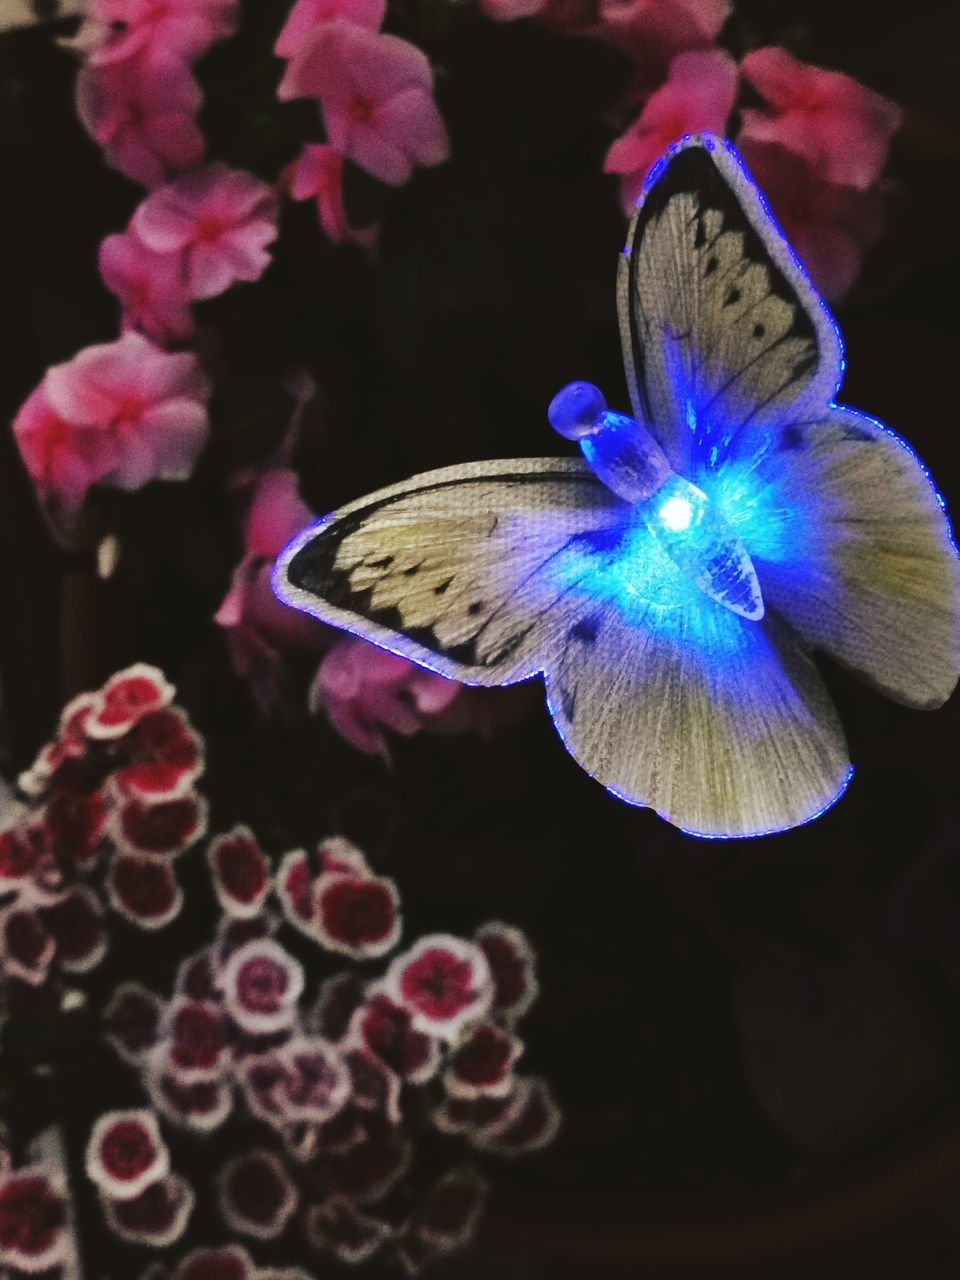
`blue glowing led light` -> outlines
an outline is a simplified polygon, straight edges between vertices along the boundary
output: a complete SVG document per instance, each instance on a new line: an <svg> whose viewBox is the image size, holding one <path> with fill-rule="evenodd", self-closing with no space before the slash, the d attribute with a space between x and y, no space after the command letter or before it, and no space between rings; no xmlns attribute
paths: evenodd
<svg viewBox="0 0 960 1280"><path fill-rule="evenodd" d="M673 471L663 450L648 431L631 416L609 410L600 391L587 382L569 383L553 398L548 415L552 426L565 437L579 440L582 453L598 478L618 496L635 506L646 528L655 536L671 561L707 596L743 618L758 622L765 614L757 573L740 537L725 518L721 507L709 499L705 491Z"/></svg>

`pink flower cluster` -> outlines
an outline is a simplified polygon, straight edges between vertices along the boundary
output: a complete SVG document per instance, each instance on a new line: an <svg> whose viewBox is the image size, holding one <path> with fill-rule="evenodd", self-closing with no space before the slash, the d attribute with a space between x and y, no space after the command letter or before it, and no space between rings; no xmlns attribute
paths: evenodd
<svg viewBox="0 0 960 1280"><path fill-rule="evenodd" d="M170 1243L185 1227L193 1196L171 1172L155 1115L197 1133L218 1130L234 1115L247 1136L252 1121L258 1135L221 1169L217 1190L220 1215L228 1232L264 1242L277 1238L294 1219L315 1249L352 1263L389 1251L411 1271L468 1241L482 1206L486 1186L472 1170L460 1167L434 1181L413 1207L388 1195L411 1163L417 1124L464 1138L478 1151L514 1155L546 1145L556 1132L559 1116L544 1081L515 1072L523 1047L515 1028L537 994L532 951L519 930L491 921L469 939L434 933L397 953L402 923L396 885L373 871L362 852L339 836L283 857L275 873L252 832L240 826L210 843L206 860L222 915L213 943L181 964L172 997L166 1001L134 982L118 986L106 1014L107 1035L120 1055L140 1071L154 1111L110 1114L99 1121L92 1138L87 1169L101 1190L108 1224L127 1241ZM290 925L327 955L366 961L393 957L380 977L362 978L350 970L330 973L319 985L281 940ZM171 1276L220 1276L214 1264L225 1250L190 1254ZM233 1249L230 1276L261 1276L243 1250ZM125 1137L107 1149L119 1125Z"/></svg>
<svg viewBox="0 0 960 1280"><path fill-rule="evenodd" d="M108 907L137 927L150 930L163 926L180 911L181 895L171 863L206 831L206 804L194 788L204 764L202 744L183 711L172 704L174 690L155 669L139 664L112 677L98 692L78 696L63 710L57 734L18 782L26 798L15 824L0 834L0 978L6 1000L22 1000L45 990L63 974L85 974L101 961L108 947L104 919Z"/></svg>
<svg viewBox="0 0 960 1280"><path fill-rule="evenodd" d="M191 64L215 42L232 33L237 0L89 0L87 18L75 44L85 57L76 84L77 110L88 132L104 149L110 164L145 187L157 187L172 175L201 163L205 144L197 122L202 96Z"/></svg>
<svg viewBox="0 0 960 1280"><path fill-rule="evenodd" d="M61 1170L45 1160L16 1168L7 1150L0 1145L0 1275L14 1277L42 1274L45 1280L67 1280L68 1275L73 1275L65 1181Z"/></svg>
<svg viewBox="0 0 960 1280"><path fill-rule="evenodd" d="M305 147L293 169L290 190L294 199L315 199L322 228L334 242L351 241L369 244L370 234L351 230L343 208L343 162L348 159L388 185L401 185L409 180L415 167L441 164L450 154L447 133L433 97L433 73L427 56L407 41L380 31L386 8L385 0L296 0L278 39L275 52L288 63L279 91L280 99L312 98L321 108L328 143Z"/></svg>
<svg viewBox="0 0 960 1280"><path fill-rule="evenodd" d="M765 107L742 110L742 127L736 140L789 237L824 295L835 299L853 284L864 254L880 233L880 181L891 139L901 120L900 108L850 77L801 62L782 48L766 47L748 53L738 68L728 54L717 48L679 52L670 63L664 82L650 94L636 120L608 151L605 169L621 176L624 206L629 214L656 159L683 134L700 131L726 133L741 77L764 99Z"/></svg>

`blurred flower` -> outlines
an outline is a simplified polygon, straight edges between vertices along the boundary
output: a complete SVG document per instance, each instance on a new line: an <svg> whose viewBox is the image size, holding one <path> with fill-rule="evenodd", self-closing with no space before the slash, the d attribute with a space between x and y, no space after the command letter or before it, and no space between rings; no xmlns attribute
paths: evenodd
<svg viewBox="0 0 960 1280"><path fill-rule="evenodd" d="M789 240L800 257L819 291L830 300L838 299L849 289L860 269L864 254L879 238L882 227L882 199L878 190L864 192L826 182L820 171L797 154L780 146L754 142L746 138L742 143L744 157Z"/></svg>
<svg viewBox="0 0 960 1280"><path fill-rule="evenodd" d="M347 220L343 196L343 158L335 148L325 144L307 144L296 161L290 176L290 194L294 200L315 199L318 217L323 231L334 244L352 243L370 247L376 239L376 227L352 229Z"/></svg>
<svg viewBox="0 0 960 1280"><path fill-rule="evenodd" d="M386 0L296 0L276 41L275 52L278 56L287 59L294 57L307 37L320 25L339 19L356 25L378 30L382 24L386 8Z"/></svg>
<svg viewBox="0 0 960 1280"><path fill-rule="evenodd" d="M201 104L200 88L186 65L174 59L147 60L136 56L103 65L88 62L80 69L75 86L78 115L90 135L104 150L109 164L150 189L164 183L172 174L200 163L205 145L196 120Z"/></svg>
<svg viewBox="0 0 960 1280"><path fill-rule="evenodd" d="M102 1197L102 1205L107 1224L116 1236L127 1243L142 1245L155 1249L168 1247L183 1235L195 1204L195 1195L186 1180L174 1173L153 1182L134 1199L112 1199L106 1196Z"/></svg>
<svg viewBox="0 0 960 1280"><path fill-rule="evenodd" d="M14 1170L6 1166L0 1172L0 1267L12 1269L17 1275L49 1273L65 1261L68 1251L67 1212L64 1182L61 1172L42 1163Z"/></svg>
<svg viewBox="0 0 960 1280"><path fill-rule="evenodd" d="M99 30L100 38L93 43L89 55L92 62L111 62L140 54L159 54L188 61L194 59L214 42L232 33L237 0L146 0L89 0L86 19Z"/></svg>
<svg viewBox="0 0 960 1280"><path fill-rule="evenodd" d="M267 1149L257 1149L231 1160L222 1170L219 1182L221 1215L229 1228L242 1234L265 1240L276 1238L283 1232L298 1203L297 1190L278 1156Z"/></svg>
<svg viewBox="0 0 960 1280"><path fill-rule="evenodd" d="M280 99L315 97L321 104L328 141L334 149L386 183L397 186L409 180L414 167L441 164L449 155L447 133L433 98L433 73L428 59L419 49L402 39L343 22L324 23L308 36L290 62L279 90Z"/></svg>
<svg viewBox="0 0 960 1280"><path fill-rule="evenodd" d="M625 210L630 213L643 188L643 183L651 167L669 147L686 133L704 130L724 135L737 91L737 69L733 59L721 49L681 53L672 60L666 83L649 97L638 119L610 148L605 159L605 171L622 175L621 193Z"/></svg>
<svg viewBox="0 0 960 1280"><path fill-rule="evenodd" d="M460 685L356 637L341 636L321 661L310 692L311 710L324 709L333 727L352 745L369 754L389 754L384 729L407 735L415 734L433 717L445 711L461 692Z"/></svg>
<svg viewBox="0 0 960 1280"><path fill-rule="evenodd" d="M136 210L131 224L142 242L156 253L177 255L190 298L202 299L216 296L238 281L257 281L271 261L266 247L277 237L276 198L271 188L248 173L217 163L184 175L153 193Z"/></svg>
<svg viewBox="0 0 960 1280"><path fill-rule="evenodd" d="M687 49L704 48L712 44L732 11L732 0L599 0L599 16L607 34L628 47L651 67L665 68L675 54Z"/></svg>
<svg viewBox="0 0 960 1280"><path fill-rule="evenodd" d="M327 643L327 630L314 620L278 601L271 587L274 560L292 536L313 521L314 515L299 496L296 472L280 467L264 471L256 480L247 515L244 532L245 553L234 571L230 586L214 618L225 630L234 669L249 681L255 698L264 712L278 705L284 651L291 649L319 652Z"/></svg>
<svg viewBox="0 0 960 1280"><path fill-rule="evenodd" d="M742 114L741 145L776 144L802 156L816 173L820 183L847 185L863 192L877 182L886 161L890 140L903 118L899 106L849 76L802 62L781 47L766 47L749 52L741 61L741 73L766 102L771 110L745 109Z"/></svg>
<svg viewBox="0 0 960 1280"><path fill-rule="evenodd" d="M481 7L486 15L496 21L511 21L536 15L546 8L548 0L481 0Z"/></svg>
<svg viewBox="0 0 960 1280"><path fill-rule="evenodd" d="M122 308L122 327L136 329L162 344L179 341L189 336L192 330L190 302L183 280L180 261L177 255L156 253L149 249L132 230L105 237L100 247L99 260L100 273L107 287L119 300Z"/></svg>

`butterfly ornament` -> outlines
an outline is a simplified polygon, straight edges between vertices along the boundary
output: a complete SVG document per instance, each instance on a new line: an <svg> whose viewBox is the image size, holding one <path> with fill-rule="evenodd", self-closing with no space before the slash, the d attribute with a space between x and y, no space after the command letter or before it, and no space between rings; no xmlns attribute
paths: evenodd
<svg viewBox="0 0 960 1280"><path fill-rule="evenodd" d="M633 415L610 411L595 386L573 382L554 398L547 417L562 437L579 442L581 457L480 462L430 471L349 504L297 536L277 561L274 587L282 601L467 685L499 686L543 674L550 713L570 754L613 794L701 837L756 836L787 829L818 816L840 797L852 774L843 729L810 652L821 649L903 705L932 709L950 697L960 668L960 561L941 498L911 447L881 423L836 402L843 366L840 334L733 147L707 134L684 137L654 166L638 205L618 271L619 320Z"/></svg>

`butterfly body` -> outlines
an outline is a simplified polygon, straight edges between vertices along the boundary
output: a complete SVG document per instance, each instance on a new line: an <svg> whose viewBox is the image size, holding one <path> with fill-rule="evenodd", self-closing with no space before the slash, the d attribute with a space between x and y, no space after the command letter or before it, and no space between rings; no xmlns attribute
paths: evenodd
<svg viewBox="0 0 960 1280"><path fill-rule="evenodd" d="M561 435L579 442L582 458L487 461L427 473L349 504L295 539L278 560L274 584L282 600L453 679L498 686L542 674L554 723L572 756L613 794L700 836L757 836L809 821L837 800L852 774L843 731L811 654L822 649L897 700L915 707L936 707L951 694L960 666L960 564L942 501L909 446L882 424L835 402L843 365L838 331L733 149L719 138L687 137L653 170L631 226L619 276L620 323L633 416L611 412L591 384L571 384L552 403L549 418Z"/></svg>

